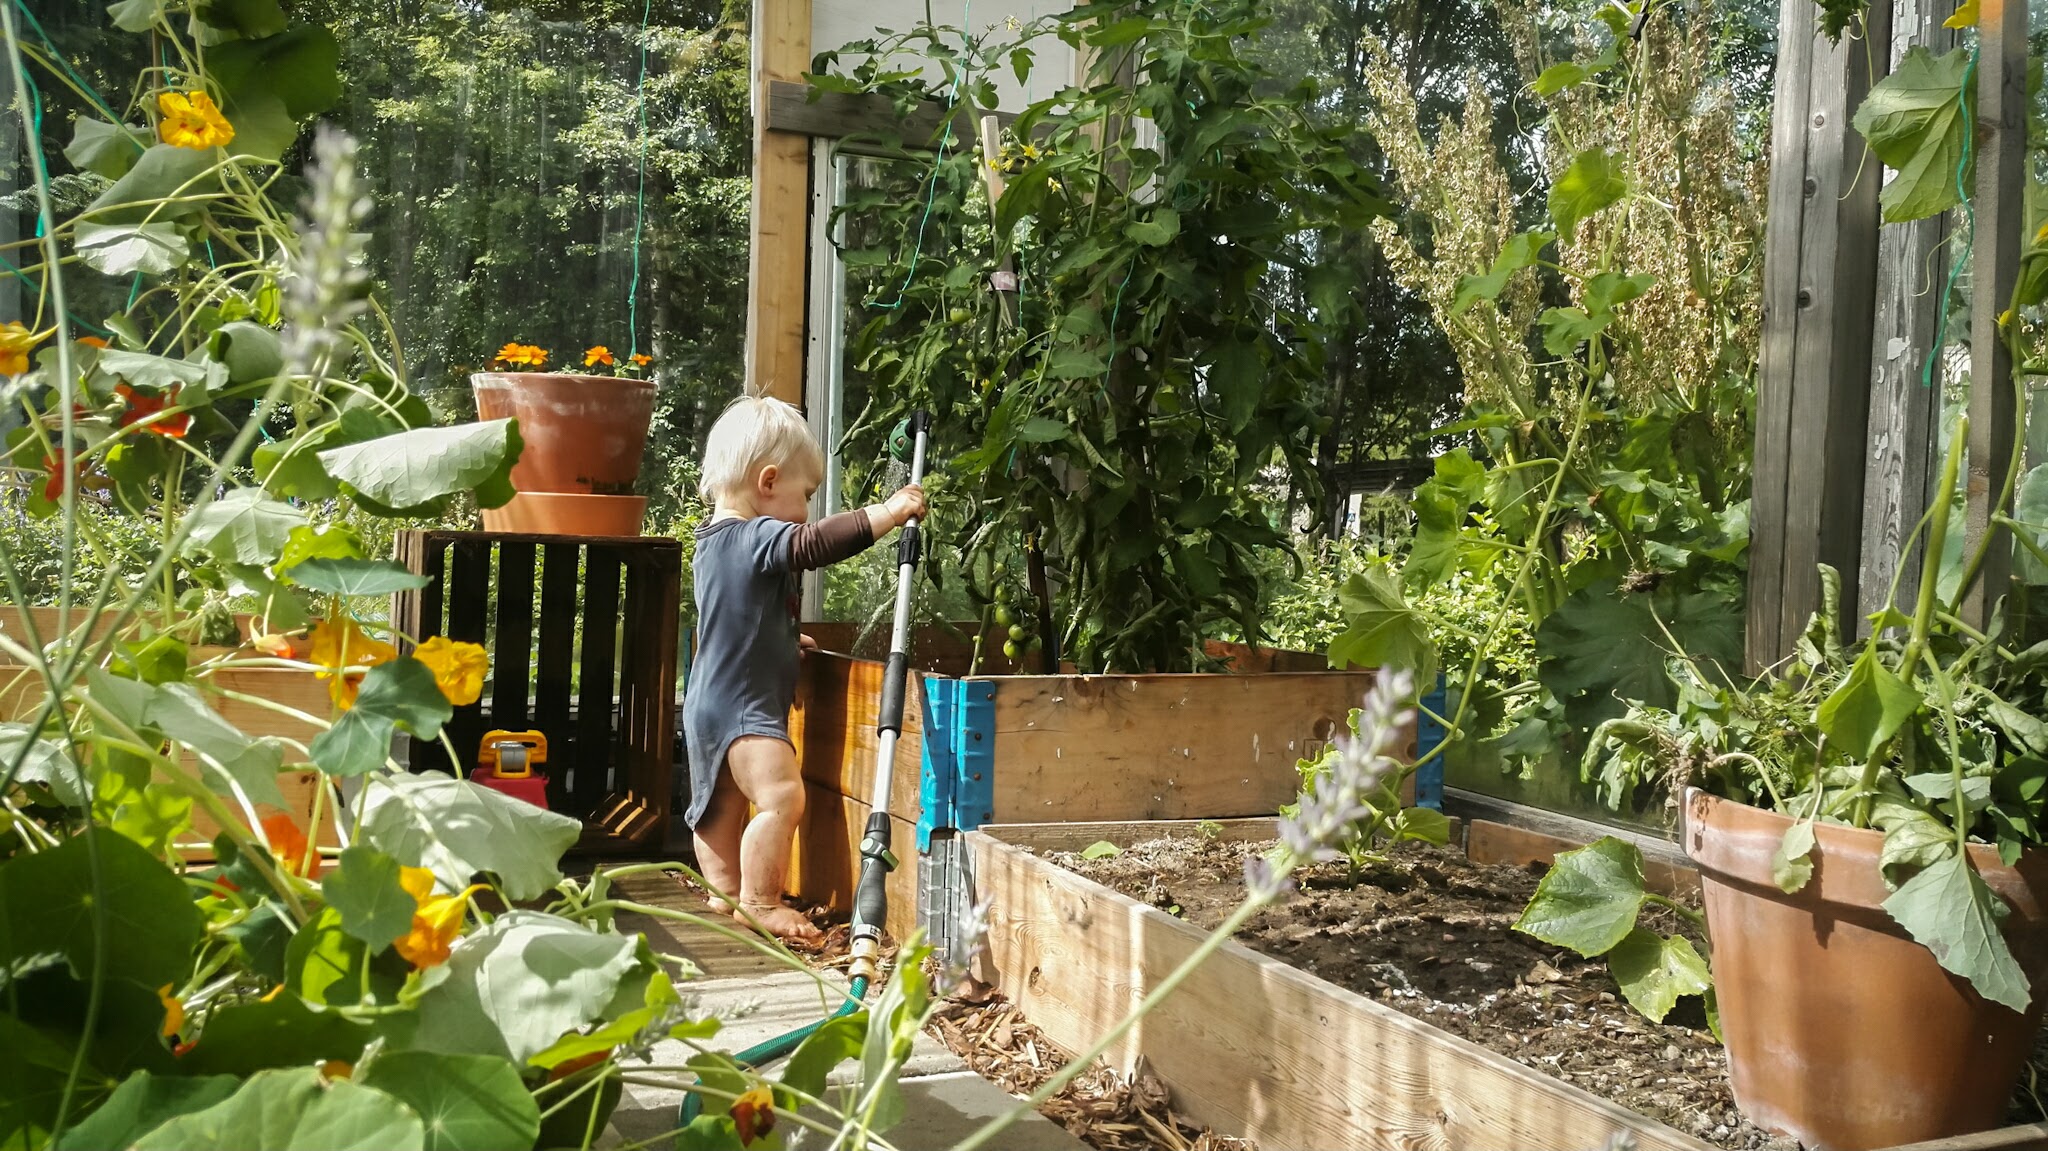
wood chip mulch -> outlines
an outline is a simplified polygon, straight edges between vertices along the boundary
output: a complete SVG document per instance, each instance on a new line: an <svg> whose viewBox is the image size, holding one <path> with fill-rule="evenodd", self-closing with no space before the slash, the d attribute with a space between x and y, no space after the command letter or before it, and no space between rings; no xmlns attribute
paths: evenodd
<svg viewBox="0 0 2048 1151"><path fill-rule="evenodd" d="M1079 1076L1039 1108L1040 1112L1098 1151L1258 1151L1256 1142L1217 1133L1186 1120L1171 1109L1167 1086L1142 1066L1135 1077L1126 1077L1110 1067L1101 1064ZM990 994L984 1003L949 998L936 1010L928 1029L976 1072L1017 1099L1026 1098L1066 1065L1071 1057L1026 1020L999 994Z"/></svg>

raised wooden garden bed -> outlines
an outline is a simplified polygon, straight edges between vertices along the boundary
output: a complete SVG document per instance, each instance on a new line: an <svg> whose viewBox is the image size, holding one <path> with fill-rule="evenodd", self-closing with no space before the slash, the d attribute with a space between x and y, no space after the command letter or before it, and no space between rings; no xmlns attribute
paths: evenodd
<svg viewBox="0 0 2048 1151"><path fill-rule="evenodd" d="M1107 1053L1109 1063L1128 1073L1142 1061L1172 1089L1174 1107L1193 1121L1276 1148L1306 1147L1587 1149L1603 1147L1624 1132L1639 1148L1708 1151L1710 1143L1283 961L1230 941ZM976 898L989 902L989 937L980 975L1007 995L1025 1018L1070 1052L1088 1050L1203 943L1206 932L1181 918L1040 857L1106 840L1126 847L1149 840L1198 837L1231 844L1271 838L1272 819L1199 822L991 825L966 835ZM1453 844L1465 844L1475 862L1538 863L1607 829L1549 823L1539 830L1472 816L1469 807L1454 821ZM2048 1127L2032 1124L1914 1147L1913 1151L2048 1148ZM1664 846L1646 869L1653 885L1679 892L1696 886L1697 878Z"/></svg>
<svg viewBox="0 0 2048 1151"><path fill-rule="evenodd" d="M332 709L326 685L311 672L284 668L226 668L207 677L211 687L276 703L308 715L326 717ZM308 744L320 729L286 714L240 700L208 695L216 710L241 732L253 738L277 736ZM31 721L47 697L48 689L39 670L19 664L0 652L0 722ZM281 773L276 781L286 803L282 809L259 806L259 815L281 810L304 827L310 822L320 779L318 772L307 769ZM25 645L28 632L24 615L34 620L36 632L47 642L57 634L58 617L55 608L0 609L0 630ZM180 843L189 859L208 857L208 845L221 829L204 811L194 809L190 843ZM331 819L323 819L320 844L332 847L338 843ZM225 649L199 648L190 653L194 663L225 654ZM103 633L97 625L91 637L97 638Z"/></svg>
<svg viewBox="0 0 2048 1151"><path fill-rule="evenodd" d="M912 649L916 668L895 760L890 803L902 865L892 877L889 930L900 938L919 922L918 853L928 850L934 835L952 835L989 823L1203 819L1271 815L1299 792L1298 759L1320 755L1373 684L1369 672L1292 671L1170 675L959 675L969 644L921 631ZM799 898L845 910L874 781L875 723L884 669L880 662L820 651L805 659L791 729L810 798L790 884ZM841 637L820 627L821 644Z"/></svg>

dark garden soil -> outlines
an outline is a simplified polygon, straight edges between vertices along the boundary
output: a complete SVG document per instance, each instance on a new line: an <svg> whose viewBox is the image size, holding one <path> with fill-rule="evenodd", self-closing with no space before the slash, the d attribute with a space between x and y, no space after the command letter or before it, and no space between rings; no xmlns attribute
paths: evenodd
<svg viewBox="0 0 2048 1151"><path fill-rule="evenodd" d="M1588 961L1511 930L1541 876L1541 869L1475 864L1453 850L1407 844L1354 879L1345 863L1321 866L1305 874L1298 894L1252 921L1238 938L1245 945L1695 1136L1727 1148L1794 1151L1798 1144L1753 1126L1735 1109L1723 1050L1708 1031L1698 999L1687 999L1661 1025L1649 1022L1624 1002L1603 961ZM1046 853L1048 860L1208 929L1220 923L1243 897L1243 861L1272 845L1161 839L1094 861L1069 853ZM2041 1117L2023 1080L2012 1120L2025 1123ZM1673 921L1645 922L1668 934Z"/></svg>

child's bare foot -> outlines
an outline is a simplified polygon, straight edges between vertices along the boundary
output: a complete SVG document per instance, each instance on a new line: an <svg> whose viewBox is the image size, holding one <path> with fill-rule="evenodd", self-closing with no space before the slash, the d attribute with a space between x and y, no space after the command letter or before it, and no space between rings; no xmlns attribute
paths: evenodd
<svg viewBox="0 0 2048 1151"><path fill-rule="evenodd" d="M713 914L726 915L731 915L735 913L735 905L730 901L718 896L713 895L708 897L708 905Z"/></svg>
<svg viewBox="0 0 2048 1151"><path fill-rule="evenodd" d="M758 924L759 928L786 942L813 944L822 941L823 935L800 911L778 904L744 904L740 913L736 913L736 918L750 926Z"/></svg>

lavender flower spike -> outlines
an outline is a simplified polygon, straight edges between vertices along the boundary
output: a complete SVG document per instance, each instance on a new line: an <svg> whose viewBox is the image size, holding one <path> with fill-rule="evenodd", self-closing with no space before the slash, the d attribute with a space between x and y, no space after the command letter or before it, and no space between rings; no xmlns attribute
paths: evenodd
<svg viewBox="0 0 2048 1151"><path fill-rule="evenodd" d="M1281 822L1278 835L1282 850L1274 861L1246 869L1248 889L1272 899L1285 890L1287 874L1309 863L1334 860L1353 827L1373 813L1367 801L1402 769L1393 753L1413 716L1405 703L1413 694L1413 675L1406 670L1382 669L1362 704L1355 737L1338 736L1337 753L1328 770L1300 795L1296 815Z"/></svg>

